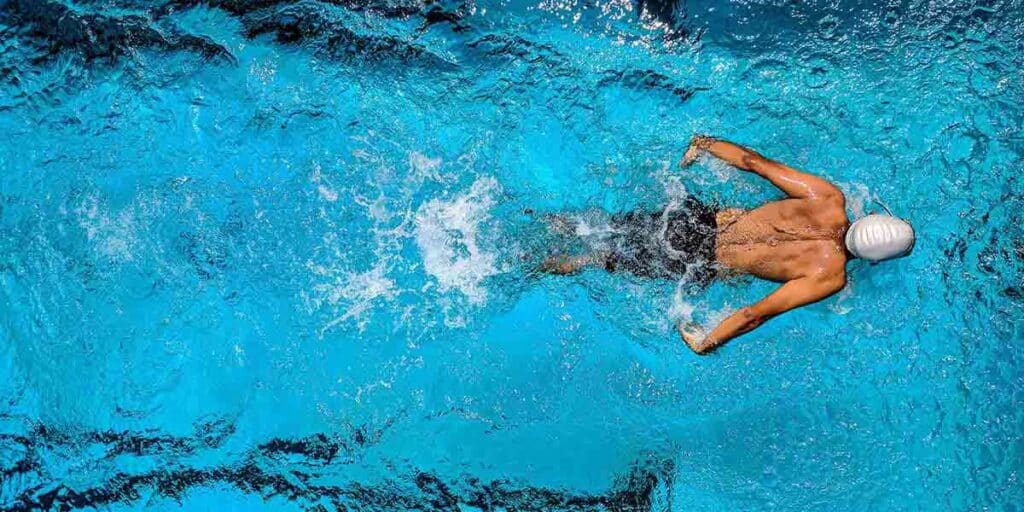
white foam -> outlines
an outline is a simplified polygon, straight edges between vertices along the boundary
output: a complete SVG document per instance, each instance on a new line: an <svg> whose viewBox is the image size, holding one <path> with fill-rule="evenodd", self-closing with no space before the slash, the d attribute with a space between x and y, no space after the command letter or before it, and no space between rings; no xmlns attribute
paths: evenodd
<svg viewBox="0 0 1024 512"><path fill-rule="evenodd" d="M680 173L674 165L668 165L656 175L666 184L666 179L679 179L684 176L691 182L699 187L709 187L728 182L730 187L740 191L747 191L756 193L761 185L757 180L748 177L742 178L744 173L725 162L708 154L704 153L691 165Z"/></svg>
<svg viewBox="0 0 1024 512"><path fill-rule="evenodd" d="M421 206L416 215L415 238L423 259L425 271L436 280L442 292L454 289L465 295L473 305L486 302L487 293L482 284L483 280L498 272L496 256L484 250L478 241L480 225L490 220L489 210L494 204L493 196L499 188L497 181L489 176L477 180L467 192L449 200L434 199Z"/></svg>
<svg viewBox="0 0 1024 512"><path fill-rule="evenodd" d="M668 312L668 316L674 323L693 324L699 325L704 331L709 331L734 312L737 309L727 302L714 309L710 308L706 296L701 297L702 302L698 306L686 299L690 296L687 292L687 283L684 278L678 282Z"/></svg>
<svg viewBox="0 0 1024 512"><path fill-rule="evenodd" d="M837 182L836 184L842 191L846 199L847 206L853 213L855 218L859 218L866 215L868 203L874 199L876 195L870 191L866 185L859 183L851 183Z"/></svg>
<svg viewBox="0 0 1024 512"><path fill-rule="evenodd" d="M323 326L320 331L321 335L326 331L345 321L354 320L360 331L364 330L369 318L364 314L370 310L376 301L393 297L395 293L395 282L386 276L387 270L384 264L379 263L372 269L364 273L346 272L336 273L322 266L310 265L310 270L316 274L334 277L333 281L313 286L315 296L312 301L315 308L325 301L334 306L340 306L344 312Z"/></svg>
<svg viewBox="0 0 1024 512"><path fill-rule="evenodd" d="M724 161L705 154L701 159L702 164L711 172L709 177L713 176L715 182L720 183L725 183L735 178L741 172Z"/></svg>
<svg viewBox="0 0 1024 512"><path fill-rule="evenodd" d="M310 178L311 182L317 185L317 189L318 193L322 199L329 202L333 202L337 200L339 196L338 192L333 187L328 179L322 175L321 168L318 162L313 162L313 171Z"/></svg>
<svg viewBox="0 0 1024 512"><path fill-rule="evenodd" d="M382 192L378 192L378 196L372 199L362 195L357 195L353 197L353 201L357 204L365 208L369 217L378 223L388 222L394 215L388 208L387 199Z"/></svg>
<svg viewBox="0 0 1024 512"><path fill-rule="evenodd" d="M666 195L671 203L676 203L680 202L688 196L688 191L680 176L676 174L668 174L663 172L658 174L658 176L661 180L664 187Z"/></svg>
<svg viewBox="0 0 1024 512"><path fill-rule="evenodd" d="M579 237L585 239L601 239L615 233L615 230L607 218L597 219L589 219L581 216L578 216L573 219L577 221L573 232Z"/></svg>
<svg viewBox="0 0 1024 512"><path fill-rule="evenodd" d="M687 301L685 297L689 296L688 289L688 285L692 277L690 268L689 267L683 277L677 281L670 308L668 313L670 319L677 323L679 322L690 323L695 321L694 315L696 308L693 304Z"/></svg>
<svg viewBox="0 0 1024 512"><path fill-rule="evenodd" d="M837 294L835 300L829 302L828 309L834 313L841 315L845 315L854 309L849 303L854 295L854 284L852 280L850 280L847 285Z"/></svg>
<svg viewBox="0 0 1024 512"><path fill-rule="evenodd" d="M437 172L441 165L442 161L441 157L431 158L417 151L413 151L408 154L408 161L413 174L417 176L440 181L442 176Z"/></svg>
<svg viewBox="0 0 1024 512"><path fill-rule="evenodd" d="M95 196L89 196L79 206L74 209L79 225L85 231L86 237L93 245L94 250L102 256L116 262L124 262L133 260L133 248L137 245L135 212L129 208L113 214L106 211L101 207L100 200Z"/></svg>
<svg viewBox="0 0 1024 512"><path fill-rule="evenodd" d="M662 241L662 245L668 254L683 258L686 256L683 252L675 249L669 242L666 233L668 226L668 214L679 210L689 194L687 189L681 178L676 175L665 175L664 173L660 175L668 199L668 203L662 212L661 229L658 239ZM688 268L687 272L682 281L689 282L692 277Z"/></svg>
<svg viewBox="0 0 1024 512"><path fill-rule="evenodd" d="M669 318L674 322L684 322L688 323L693 321L694 317L695 306L690 302L683 298L682 288L680 285L676 290L668 314Z"/></svg>

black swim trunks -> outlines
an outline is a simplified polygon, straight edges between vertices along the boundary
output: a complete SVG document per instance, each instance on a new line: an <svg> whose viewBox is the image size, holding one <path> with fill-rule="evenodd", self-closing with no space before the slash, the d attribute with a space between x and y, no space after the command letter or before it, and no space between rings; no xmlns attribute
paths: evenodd
<svg viewBox="0 0 1024 512"><path fill-rule="evenodd" d="M607 271L625 271L641 277L671 279L684 279L688 282L701 286L709 284L716 276L715 262L716 210L693 197L687 197L679 207L660 212L631 212L613 217L611 223L614 232L610 254L605 261Z"/></svg>

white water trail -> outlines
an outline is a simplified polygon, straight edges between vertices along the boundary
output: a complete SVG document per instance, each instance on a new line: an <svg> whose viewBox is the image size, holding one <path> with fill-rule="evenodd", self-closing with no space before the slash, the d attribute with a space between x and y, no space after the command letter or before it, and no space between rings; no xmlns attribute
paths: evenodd
<svg viewBox="0 0 1024 512"><path fill-rule="evenodd" d="M450 199L434 199L424 204L417 212L415 224L415 237L422 256L426 272L436 280L441 291L457 290L467 298L471 304L480 305L486 302L487 292L483 285L484 279L499 272L496 255L484 249L480 243L480 229L490 221L490 210L495 203L494 194L500 189L497 181L489 176L477 180L467 192Z"/></svg>

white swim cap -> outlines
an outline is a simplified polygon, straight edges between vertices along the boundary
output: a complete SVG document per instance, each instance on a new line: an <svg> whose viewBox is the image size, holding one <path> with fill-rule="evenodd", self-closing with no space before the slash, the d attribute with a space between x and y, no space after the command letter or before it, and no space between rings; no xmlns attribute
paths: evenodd
<svg viewBox="0 0 1024 512"><path fill-rule="evenodd" d="M871 261L879 261L901 256L908 254L913 247L915 240L914 231L910 224L903 220L889 215L871 214L855 221L849 228L845 237L845 244L850 253L857 257Z"/></svg>

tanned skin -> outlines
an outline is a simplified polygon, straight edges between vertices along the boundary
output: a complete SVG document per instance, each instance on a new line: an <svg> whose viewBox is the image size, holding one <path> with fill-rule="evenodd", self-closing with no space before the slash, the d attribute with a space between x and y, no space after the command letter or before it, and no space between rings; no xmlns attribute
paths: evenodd
<svg viewBox="0 0 1024 512"><path fill-rule="evenodd" d="M718 264L726 269L783 284L765 298L732 314L707 333L697 326L680 323L677 328L684 342L697 354L707 354L736 337L751 331L770 319L792 309L819 301L840 291L846 284L845 266L848 257L843 240L849 224L845 210L845 197L836 186L818 177L789 167L736 144L704 136L695 136L680 163L681 168L686 168L705 152L741 170L754 173L768 180L788 196L784 199L770 202L752 210L726 209L718 213L715 255ZM586 265L602 265L603 254L553 258L541 265L544 271L561 274L573 273Z"/></svg>
<svg viewBox="0 0 1024 512"><path fill-rule="evenodd" d="M719 212L715 254L717 262L725 268L784 284L765 298L732 314L708 333L681 323L677 327L682 338L696 354L707 354L736 337L751 331L770 319L792 309L819 301L838 292L846 285L845 265L848 259L843 240L849 224L845 209L845 197L836 186L820 178L766 158L750 149L708 137L698 136L693 139L680 164L684 169L705 152L741 170L752 172L769 181L788 196L784 199L770 202L749 211L734 209Z"/></svg>

